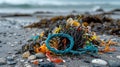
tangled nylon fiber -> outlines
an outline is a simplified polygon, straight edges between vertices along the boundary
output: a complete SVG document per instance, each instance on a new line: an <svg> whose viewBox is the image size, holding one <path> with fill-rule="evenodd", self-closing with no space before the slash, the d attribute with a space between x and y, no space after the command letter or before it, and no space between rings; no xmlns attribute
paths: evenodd
<svg viewBox="0 0 120 67"><path fill-rule="evenodd" d="M64 54L68 53L77 54L84 54L88 52L91 54L97 54L98 50L97 46L96 48L95 46L95 44L94 46L91 42L90 45L85 46L84 48L79 48L78 46L78 50L74 51L76 50L72 50L73 46L74 46L74 42L73 37L70 36L70 35L62 33L57 33L59 34L53 34L49 35L46 41L46 46L48 49L56 54ZM67 48L63 50L58 50L54 48L49 45L49 41L53 38L55 37L66 37L70 42L69 46L70 45L68 48Z"/></svg>

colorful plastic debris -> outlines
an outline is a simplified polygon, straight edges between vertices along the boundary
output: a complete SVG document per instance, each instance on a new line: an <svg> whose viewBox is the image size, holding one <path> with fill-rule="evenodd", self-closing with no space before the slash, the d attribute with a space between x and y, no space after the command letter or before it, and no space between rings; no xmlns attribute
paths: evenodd
<svg viewBox="0 0 120 67"><path fill-rule="evenodd" d="M47 54L46 55L48 59L52 62L59 64L65 62L60 58L59 58L51 56L50 51L49 51L45 53Z"/></svg>
<svg viewBox="0 0 120 67"><path fill-rule="evenodd" d="M34 53L41 53L41 52L45 54L46 54L46 56L50 61L51 62L59 64L60 63L61 63L65 61L60 58L56 57L57 55L61 55L65 54L63 55L71 54L75 55L75 54L79 55L84 54L89 54L94 56L99 54L99 52L112 52L116 50L115 48L110 48L111 44L112 45L117 43L110 40L107 42L106 42L102 40L97 36L96 32L95 32L91 30L91 26L88 25L90 24L86 21L93 21L89 19L85 19L84 17L79 16L78 19L73 19L71 15L71 18L67 18L65 22L61 22L61 21L58 22L54 25L51 24L51 27L47 30L43 31L40 35L35 35L32 39L34 40L30 41L33 43L27 45L23 50L26 51L31 51L31 50L27 48L33 48ZM54 18L50 20L53 22L54 22L59 18L59 19L63 19L65 17L58 17L58 18ZM88 17L94 19L94 21L100 21L100 20L98 17L97 20L92 17ZM34 61L33 63L37 65L39 64L39 61ZM100 49L97 47L105 47L101 49ZM45 23L48 21L44 21Z"/></svg>

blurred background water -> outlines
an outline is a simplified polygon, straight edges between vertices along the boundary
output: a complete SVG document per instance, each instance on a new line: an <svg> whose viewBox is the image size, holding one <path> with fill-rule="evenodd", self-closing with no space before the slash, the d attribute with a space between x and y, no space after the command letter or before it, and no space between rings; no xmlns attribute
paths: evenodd
<svg viewBox="0 0 120 67"><path fill-rule="evenodd" d="M0 13L11 13L16 12L23 13L21 12L26 13L31 13L35 11L43 11L58 12L70 12L74 10L75 11L81 12L88 11L93 11L97 8L101 8L105 10L106 11L112 10L113 9L120 8L120 0L0 0Z"/></svg>

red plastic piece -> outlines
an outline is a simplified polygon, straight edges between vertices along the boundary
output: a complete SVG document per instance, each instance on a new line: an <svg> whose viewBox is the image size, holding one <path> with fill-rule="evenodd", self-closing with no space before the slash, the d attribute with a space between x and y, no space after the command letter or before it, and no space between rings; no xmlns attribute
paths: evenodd
<svg viewBox="0 0 120 67"><path fill-rule="evenodd" d="M47 53L46 51L46 55L50 61L58 64L63 63L63 60L60 58L56 58L50 55L50 54L49 50Z"/></svg>

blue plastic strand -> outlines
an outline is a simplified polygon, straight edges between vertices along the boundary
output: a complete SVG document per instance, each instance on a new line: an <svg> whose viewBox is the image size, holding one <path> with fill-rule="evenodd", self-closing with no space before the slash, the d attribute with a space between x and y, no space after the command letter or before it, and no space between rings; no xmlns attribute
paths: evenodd
<svg viewBox="0 0 120 67"><path fill-rule="evenodd" d="M98 49L94 44L90 43L90 44L85 46L84 48L79 48L79 46L77 50L72 50L73 46L74 46L74 42L73 37L72 38L69 34L59 33L57 34L49 34L49 35L45 43L46 43L46 47L51 51L57 54L64 54L68 53L77 54L84 54L88 52L89 52L89 53L94 55L98 53ZM49 45L49 41L53 38L56 37L65 37L69 39L70 43L69 45L71 46L69 47L64 50L57 50L52 47Z"/></svg>
<svg viewBox="0 0 120 67"><path fill-rule="evenodd" d="M71 52L69 51L73 48L74 44L73 36L72 38L71 36L67 34L60 33L58 34L53 34L49 35L46 41L46 45L49 50L57 54L63 54ZM57 50L53 48L49 45L49 41L53 38L55 37L65 37L69 39L70 43L70 47L69 47L64 50Z"/></svg>

